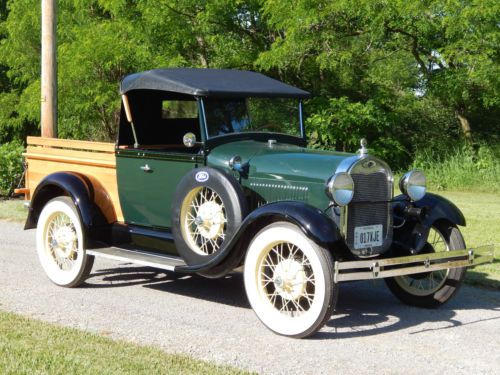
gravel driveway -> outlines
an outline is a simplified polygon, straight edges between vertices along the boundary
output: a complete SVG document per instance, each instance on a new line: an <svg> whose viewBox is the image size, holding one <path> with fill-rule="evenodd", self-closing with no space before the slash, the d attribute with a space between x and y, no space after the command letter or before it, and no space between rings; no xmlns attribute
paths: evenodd
<svg viewBox="0 0 500 375"><path fill-rule="evenodd" d="M271 333L258 320L250 308L245 297L241 273L218 280L179 275L149 268L111 261L96 260L91 277L85 286L77 289L58 288L45 277L36 257L34 231L23 232L21 225L0 221L0 309L19 313L43 320L90 331L129 341L157 346L169 352L185 353L199 358L265 373L287 374L302 373L403 373L408 374L437 373L500 374L500 292L464 287L450 303L438 310L424 310L403 305L390 294L382 282L359 282L342 285L336 314L314 338L305 340L288 339Z"/></svg>

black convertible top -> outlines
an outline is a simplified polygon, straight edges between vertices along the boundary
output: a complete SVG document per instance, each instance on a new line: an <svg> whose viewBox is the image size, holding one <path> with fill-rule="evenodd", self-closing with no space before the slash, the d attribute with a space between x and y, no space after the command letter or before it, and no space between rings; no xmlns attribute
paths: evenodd
<svg viewBox="0 0 500 375"><path fill-rule="evenodd" d="M129 75L122 80L120 88L121 95L130 91L143 89L156 90L199 96L238 97L273 97L306 98L310 96L308 92L286 84L256 72L239 70L221 69L175 68L168 69L156 69Z"/></svg>

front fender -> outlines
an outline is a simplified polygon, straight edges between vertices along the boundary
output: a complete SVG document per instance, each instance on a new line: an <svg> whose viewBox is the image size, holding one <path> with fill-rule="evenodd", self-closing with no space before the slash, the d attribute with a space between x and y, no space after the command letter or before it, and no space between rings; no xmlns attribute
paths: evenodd
<svg viewBox="0 0 500 375"><path fill-rule="evenodd" d="M423 224L430 226L436 221L445 219L456 225L466 226L466 221L464 215L456 205L444 197L431 193L427 193L424 198L414 203L414 206L425 210L425 214L423 220Z"/></svg>
<svg viewBox="0 0 500 375"><path fill-rule="evenodd" d="M36 228L37 224L38 218L43 208L48 201L58 196L65 195L71 198L77 209L85 231L88 232L94 227L102 225L106 223L104 217L93 201L93 192L92 185L86 181L84 177L78 174L70 172L56 172L45 177L38 185L32 197L29 209L28 217L25 225L25 229L29 229Z"/></svg>
<svg viewBox="0 0 500 375"><path fill-rule="evenodd" d="M412 253L417 253L421 251L427 241L429 231L433 224L439 221L445 220L455 225L466 226L466 221L464 215L457 206L447 199L441 196L431 193L427 193L424 198L416 202L410 203L406 195L400 195L394 198L393 210L396 212L394 222L396 226L403 219L397 215L404 211L404 207L411 206L422 210L420 217L408 217L403 220L407 220L403 226L394 230L394 243L399 246L404 248Z"/></svg>
<svg viewBox="0 0 500 375"><path fill-rule="evenodd" d="M328 249L332 249L334 244L341 239L340 233L333 220L332 220L320 210L303 202L291 201L282 201L264 205L251 212L244 220L237 232L226 245L219 252L219 254L210 261L204 264L189 266L175 267L178 272L197 272L210 269L222 263L232 251L246 252L246 246L237 246L244 235L248 238L252 237L261 229L265 226L273 222L280 221L284 221L292 223L296 225L312 240L319 245Z"/></svg>
<svg viewBox="0 0 500 375"><path fill-rule="evenodd" d="M316 243L326 248L330 247L341 238L340 232L332 219L330 218L320 210L306 203L295 201L281 201L262 206L255 210L247 216L242 225L248 226L257 222L264 221L285 221L290 222L300 227L303 232Z"/></svg>

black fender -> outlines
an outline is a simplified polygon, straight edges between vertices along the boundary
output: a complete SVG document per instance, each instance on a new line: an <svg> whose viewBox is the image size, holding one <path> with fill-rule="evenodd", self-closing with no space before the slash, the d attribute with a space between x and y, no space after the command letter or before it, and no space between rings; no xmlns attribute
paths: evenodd
<svg viewBox="0 0 500 375"><path fill-rule="evenodd" d="M421 200L414 202L414 206L425 210L423 221L424 225L431 225L436 221L444 219L449 221L456 225L462 226L466 226L466 221L464 215L456 205L444 197L431 193L427 193Z"/></svg>
<svg viewBox="0 0 500 375"><path fill-rule="evenodd" d="M444 220L458 226L466 226L466 221L464 215L457 206L447 199L441 196L431 193L427 193L421 200L411 203L406 195L399 195L393 199L394 224L396 227L405 219L405 224L394 230L394 243L408 250L412 253L417 253L421 251L427 240L429 231L433 224L439 221ZM401 214L409 207L420 209L420 215L409 217Z"/></svg>
<svg viewBox="0 0 500 375"><path fill-rule="evenodd" d="M222 263L228 255L234 251L241 252L242 257L246 252L248 243L245 240L241 245L240 241L245 238L249 241L257 232L265 226L273 222L280 221L284 221L292 223L296 225L312 240L319 245L328 249L332 249L335 243L341 239L340 232L333 220L320 210L312 206L302 202L296 201L281 201L261 206L246 216L235 235L226 244L219 252L219 254L208 262L203 264L188 266L180 266L176 267L176 271L183 272L198 272L212 268Z"/></svg>
<svg viewBox="0 0 500 375"><path fill-rule="evenodd" d="M71 172L56 172L45 177L38 185L34 192L30 203L28 216L25 225L24 229L29 229L36 228L39 215L47 202L55 197L63 195L71 198L77 210L85 232L88 236L93 237L94 232L94 228L107 224L105 217L99 209L94 203L94 195L92 185L88 182L84 176Z"/></svg>

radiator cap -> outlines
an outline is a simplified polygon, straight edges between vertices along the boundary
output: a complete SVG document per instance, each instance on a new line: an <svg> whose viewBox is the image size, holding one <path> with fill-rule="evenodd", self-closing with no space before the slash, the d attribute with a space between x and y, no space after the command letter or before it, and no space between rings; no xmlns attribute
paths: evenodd
<svg viewBox="0 0 500 375"><path fill-rule="evenodd" d="M368 154L368 150L366 146L367 146L367 142L366 138L361 138L360 142L361 148L357 151L361 154L359 155L366 155Z"/></svg>

